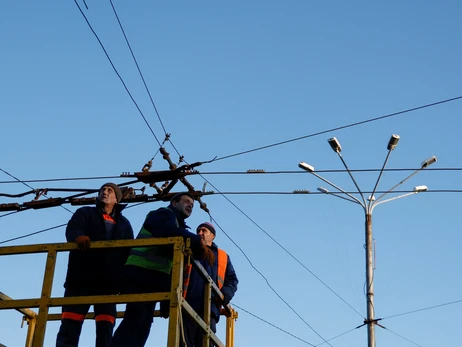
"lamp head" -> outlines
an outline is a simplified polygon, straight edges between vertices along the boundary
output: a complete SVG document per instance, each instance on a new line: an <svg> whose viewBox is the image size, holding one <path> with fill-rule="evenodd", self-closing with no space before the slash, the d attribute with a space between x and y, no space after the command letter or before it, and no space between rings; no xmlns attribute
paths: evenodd
<svg viewBox="0 0 462 347"><path fill-rule="evenodd" d="M303 169L308 172L313 172L315 171L313 166L310 165L304 162L301 162L298 164L299 168Z"/></svg>
<svg viewBox="0 0 462 347"><path fill-rule="evenodd" d="M316 189L320 192L328 194L329 192L329 190L323 187L319 187Z"/></svg>
<svg viewBox="0 0 462 347"><path fill-rule="evenodd" d="M435 156L433 156L429 158L422 162L421 167L422 169L427 167L436 162L437 161L437 157Z"/></svg>
<svg viewBox="0 0 462 347"><path fill-rule="evenodd" d="M400 138L400 136L396 134L392 134L387 146L387 149L390 151L394 150L398 143Z"/></svg>
<svg viewBox="0 0 462 347"><path fill-rule="evenodd" d="M329 139L328 138L328 142L331 147L336 153L340 153L342 150L342 148L339 142L336 138L337 137L333 137Z"/></svg>

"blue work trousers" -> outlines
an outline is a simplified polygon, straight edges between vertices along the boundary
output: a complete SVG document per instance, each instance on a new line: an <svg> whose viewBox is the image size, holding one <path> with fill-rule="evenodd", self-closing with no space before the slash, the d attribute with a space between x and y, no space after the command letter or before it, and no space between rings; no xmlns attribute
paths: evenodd
<svg viewBox="0 0 462 347"><path fill-rule="evenodd" d="M61 325L57 336L56 347L77 347L78 345L83 323L91 305L86 303L85 305L63 305L62 310L62 316ZM112 337L116 314L116 304L96 304L94 307L96 330L96 347L108 347ZM87 289L66 289L63 297L79 296L100 295L107 294L100 291L95 291Z"/></svg>
<svg viewBox="0 0 462 347"><path fill-rule="evenodd" d="M156 302L144 302L140 303L127 303L124 318L116 330L110 345L112 347L144 347L149 335L153 319ZM126 288L123 292L127 294L153 293L162 292L169 292L171 284L171 276L162 272L150 270L131 265L126 265L124 272L124 281L126 284Z"/></svg>

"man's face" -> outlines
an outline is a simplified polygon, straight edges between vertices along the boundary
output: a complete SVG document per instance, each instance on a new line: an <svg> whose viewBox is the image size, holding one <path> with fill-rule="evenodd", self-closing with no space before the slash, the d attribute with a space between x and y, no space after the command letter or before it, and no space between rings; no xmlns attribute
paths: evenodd
<svg viewBox="0 0 462 347"><path fill-rule="evenodd" d="M105 205L108 206L113 207L117 202L117 198L115 192L112 187L107 186L103 186L100 191L98 197L99 201Z"/></svg>
<svg viewBox="0 0 462 347"><path fill-rule="evenodd" d="M197 231L197 235L199 235L204 241L207 246L211 246L215 236L208 228L204 227L200 227Z"/></svg>
<svg viewBox="0 0 462 347"><path fill-rule="evenodd" d="M193 209L194 201L193 199L186 195L183 195L178 202L173 202L172 204L186 220L191 214Z"/></svg>

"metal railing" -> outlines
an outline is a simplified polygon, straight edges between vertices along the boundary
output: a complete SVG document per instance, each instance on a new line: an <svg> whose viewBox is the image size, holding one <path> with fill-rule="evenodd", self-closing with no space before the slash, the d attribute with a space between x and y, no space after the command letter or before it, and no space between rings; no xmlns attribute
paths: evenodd
<svg viewBox="0 0 462 347"><path fill-rule="evenodd" d="M0 247L0 256L20 254L46 253L47 257L41 294L41 298L23 299L13 299L7 295L0 292L0 309L14 309L23 314L23 319L28 325L28 330L25 347L43 347L47 321L61 320L61 314L49 314L49 308L67 305L113 303L119 304L131 302L163 301L169 300L170 304L167 347L179 347L182 325L181 314L182 310L195 320L204 333L203 347L210 347L210 340L218 347L234 347L234 322L237 317L237 312L228 304L224 309L224 314L227 318L226 325L226 344L222 343L210 328L211 292L215 292L216 297L223 299L223 295L198 261L194 261L194 265L204 279L205 285L204 320L196 313L182 296L184 260L186 254L190 254L189 245L189 238L185 243L182 237L174 237L170 238L158 238L134 240L100 241L90 243L92 249L108 248L173 245L173 262L170 292L95 296L64 297L51 297L52 288L57 256L57 252L65 252L78 249L76 243L57 243L17 246ZM90 313L84 318L89 319L94 318L94 313ZM122 318L125 312L117 312L117 317ZM38 307L38 313L30 309ZM159 311L155 311L154 316L159 316Z"/></svg>

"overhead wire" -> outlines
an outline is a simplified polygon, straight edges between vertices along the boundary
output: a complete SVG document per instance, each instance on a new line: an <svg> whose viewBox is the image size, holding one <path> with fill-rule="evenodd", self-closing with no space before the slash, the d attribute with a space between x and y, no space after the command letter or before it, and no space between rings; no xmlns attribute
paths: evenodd
<svg viewBox="0 0 462 347"><path fill-rule="evenodd" d="M230 203L241 213L249 220L268 237L294 260L313 276L316 279L343 302L354 311L361 317L364 318L364 316L344 299L337 293L311 270L296 257L272 236L257 223L248 215L226 196L225 193L219 193ZM213 185L209 182L212 186Z"/></svg>
<svg viewBox="0 0 462 347"><path fill-rule="evenodd" d="M457 300L445 303L432 306L424 308L418 309L397 314L388 316L381 318L383 320L397 317L405 315L412 314L418 312L429 310L445 306L460 303L462 303L462 298L461 300Z"/></svg>
<svg viewBox="0 0 462 347"><path fill-rule="evenodd" d="M384 327L381 327L385 330L391 333L408 342L414 345L419 347L423 347L423 346L403 336L393 331L388 328Z"/></svg>
<svg viewBox="0 0 462 347"><path fill-rule="evenodd" d="M18 178L1 168L0 169L0 170L17 181L21 183L27 187L33 190L33 191L37 191L35 189L26 183L22 181ZM60 206L64 209L70 213L74 213L72 211L67 208L63 206ZM49 199L49 197L45 195L47 194L41 194L48 199Z"/></svg>
<svg viewBox="0 0 462 347"><path fill-rule="evenodd" d="M389 114L353 123L310 134L287 140L271 144L240 152L216 158L212 161L217 161L241 155L277 146L297 141L308 138L313 137L331 132L348 128L380 120L388 118L418 110L458 100L462 98L462 96L455 97L443 100L420 106Z"/></svg>
<svg viewBox="0 0 462 347"><path fill-rule="evenodd" d="M124 29L120 20L117 12L113 4L112 0L109 0L112 8L124 37L134 61L144 85L147 93L148 93L151 103L157 115L159 121L165 134L167 134L166 130L160 116L156 106L150 92L145 80L133 51L130 44Z"/></svg>
<svg viewBox="0 0 462 347"><path fill-rule="evenodd" d="M111 59L99 37L93 28L88 19L77 2L78 1L74 0L75 3L90 29L96 38L100 45L103 51L111 65L114 71L123 85L130 98L134 104L140 114L157 142L159 146L162 146L160 142L146 118L129 90L125 82L119 73L117 69Z"/></svg>
<svg viewBox="0 0 462 347"><path fill-rule="evenodd" d="M241 311L245 312L250 315L259 320L277 329L294 338L306 344L315 347L317 346L313 344L289 332L270 322L258 316L239 306L233 302L233 306L237 308Z"/></svg>
<svg viewBox="0 0 462 347"><path fill-rule="evenodd" d="M124 178L121 174L116 176L97 176L83 177L61 178L36 179L24 180L20 182L16 180L12 181L0 181L0 184L30 183L51 182L67 181L88 180L117 179ZM286 174L306 174L306 171L296 170L263 171L255 172L249 171L227 171L205 172L201 172L202 175L250 175L254 176L261 175ZM462 171L462 168L448 168L426 168L425 172L434 171ZM387 168L382 171L387 172L415 171L418 168ZM330 169L318 170L317 168L316 173L344 173L348 171L344 169ZM382 169L350 169L351 172L365 173L368 172L380 172Z"/></svg>
<svg viewBox="0 0 462 347"><path fill-rule="evenodd" d="M350 329L349 330L335 336L327 340L328 342L329 340L329 342L341 337L347 334L352 332L357 329L359 328L357 327ZM326 343L324 342L321 343L315 346L317 347L322 345Z"/></svg>
<svg viewBox="0 0 462 347"><path fill-rule="evenodd" d="M294 334L289 332L274 324L266 320L247 310L233 302L232 305L233 306L257 319L274 328L281 331L286 334L308 345L316 347L320 346L325 344L327 342L323 342L319 344L315 345L299 337ZM329 342L332 341L338 338L354 331L358 329L358 327L356 327L335 336L326 340Z"/></svg>
<svg viewBox="0 0 462 347"><path fill-rule="evenodd" d="M327 340L318 333L317 330L312 327L293 307L277 292L266 277L261 271L256 268L250 259L240 246L230 237L212 216L210 215L211 220L214 222L225 235L240 251L244 256L251 266L265 281L267 285L285 305L303 322L319 337L325 342L329 345L332 346Z"/></svg>
<svg viewBox="0 0 462 347"><path fill-rule="evenodd" d="M51 230L61 227L66 226L67 224L66 222L65 224L61 224L56 226L40 230L40 231L35 232L17 237L11 239L3 240L5 241L0 241L0 244L2 244L13 241L31 236L45 232ZM125 209L127 209L135 207L147 203L145 202L141 202L126 207ZM15 211L12 213L17 212L19 211Z"/></svg>
<svg viewBox="0 0 462 347"><path fill-rule="evenodd" d="M9 239L2 241L0 241L0 244L2 244L13 241L28 237L45 232L51 230L68 225L65 223L56 226L44 229L31 233L17 237Z"/></svg>

